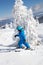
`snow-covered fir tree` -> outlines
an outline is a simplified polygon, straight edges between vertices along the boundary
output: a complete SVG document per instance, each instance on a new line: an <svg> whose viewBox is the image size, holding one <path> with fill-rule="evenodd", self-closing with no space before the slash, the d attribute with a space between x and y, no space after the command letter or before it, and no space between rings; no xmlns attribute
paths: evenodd
<svg viewBox="0 0 43 65"><path fill-rule="evenodd" d="M32 10L31 7L28 11L28 15L27 13L28 19L28 23L27 21L28 25L27 31L29 28L29 37L27 33L28 38L26 39L30 38L29 39L28 41L32 44L39 44L39 39L37 31L37 27L39 23L39 21L37 21L34 19Z"/></svg>
<svg viewBox="0 0 43 65"><path fill-rule="evenodd" d="M24 24L25 20L26 15L27 17L27 7L23 5L23 1L21 0L16 0L15 3L13 10L14 23L15 24L16 22L16 26L14 25L16 28L17 25L21 25L24 26L25 22Z"/></svg>
<svg viewBox="0 0 43 65"><path fill-rule="evenodd" d="M38 36L36 26L37 22L36 21L33 17L32 9L30 7L29 11L26 6L25 7L22 0L15 0L15 3L13 9L12 13L13 11L13 15L14 21L13 20L14 28L15 32L14 30L15 34L16 34L16 28L18 25L22 26L25 30L26 31L27 41L32 44L37 44L38 42Z"/></svg>

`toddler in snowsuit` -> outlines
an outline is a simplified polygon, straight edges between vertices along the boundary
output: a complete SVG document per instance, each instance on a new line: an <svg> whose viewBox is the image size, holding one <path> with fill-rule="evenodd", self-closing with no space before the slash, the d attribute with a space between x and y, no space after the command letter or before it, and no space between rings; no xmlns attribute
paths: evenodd
<svg viewBox="0 0 43 65"><path fill-rule="evenodd" d="M15 35L16 38L17 35L20 39L18 43L19 48L22 48L22 44L24 44L26 47L26 49L30 49L30 47L29 43L26 42L26 37L24 31L24 30L21 26L17 26L17 30L19 31L19 34Z"/></svg>

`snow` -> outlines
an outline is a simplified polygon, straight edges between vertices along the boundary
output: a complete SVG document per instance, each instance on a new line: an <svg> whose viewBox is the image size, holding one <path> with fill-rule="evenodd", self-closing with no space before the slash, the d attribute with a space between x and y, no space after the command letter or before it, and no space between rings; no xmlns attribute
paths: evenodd
<svg viewBox="0 0 43 65"><path fill-rule="evenodd" d="M17 52L13 51L4 53L5 52L1 53L0 54L0 64L3 65L43 65L43 46L41 45L37 47L34 48L36 49L32 51L28 50L21 50L21 52Z"/></svg>
<svg viewBox="0 0 43 65"><path fill-rule="evenodd" d="M12 29L0 29L0 44L5 45L9 45L13 43L14 42L12 38L13 38L13 36L14 30Z"/></svg>
<svg viewBox="0 0 43 65"><path fill-rule="evenodd" d="M0 65L43 65L43 45L41 44L38 46L35 45L35 46L33 46L31 45L31 48L34 48L34 50L32 51L30 50L19 49L20 50L20 52L15 52L15 47L14 46L15 44L17 44L16 41L18 42L18 38L15 39L15 38L13 39L14 35L18 32L15 30L15 28L17 25L21 25L26 28L25 29L27 31L27 35L29 40L29 35L30 35L30 41L31 41L31 38L32 38L32 41L34 41L32 43L34 42L34 44L39 41L37 41L38 39L37 39L38 38L38 34L41 39L41 43L43 43L42 40L43 40L43 24L38 24L38 22L36 22L36 20L33 18L33 14L31 9L29 11L27 11L27 7L23 5L23 3L22 0L16 0L15 5L14 5L14 9L13 9L13 17L14 17L14 22L13 21L14 29L11 29L13 27L11 26L11 28L9 28L8 24L6 25L6 29L0 29ZM37 25L39 26L37 27ZM36 29L36 27L38 28ZM38 31L38 33L36 31ZM29 14L27 15L27 14ZM28 22L28 21L30 21ZM24 26L24 25L26 25ZM27 25L29 25L27 26ZM28 30L28 29L30 29ZM29 34L29 33L31 33ZM12 24L11 25L12 25ZM27 28L26 27L27 27ZM32 35L33 35L33 36ZM32 37L31 36L32 36ZM12 47L11 46L12 46Z"/></svg>
<svg viewBox="0 0 43 65"><path fill-rule="evenodd" d="M5 47L2 47L0 46L0 49L9 49L9 51L6 51L6 50L4 51L4 50L0 50L0 65L43 65L43 45L42 44L38 46L31 46L36 49L32 51L31 50L24 50L24 49L21 49L21 52L15 52L15 50L11 50L11 49L14 49L15 47L6 47L6 46L8 46L8 45L12 44L12 41L15 42L12 40L12 36L14 34L14 30L13 29L8 29L6 30L6 29L0 29L0 42L2 42L3 45L5 45ZM38 28L37 28L39 32L38 33L43 34L42 30L40 31L41 28L43 28L43 24L41 24L38 26ZM3 39L8 38L6 40ZM6 42L6 41L8 41ZM41 27L40 27L41 26ZM39 28L40 28L40 29ZM12 32L13 32L13 33ZM9 39L8 39L9 38ZM42 39L42 38L41 38ZM11 50L11 51L10 51ZM10 51L10 52L9 51Z"/></svg>
<svg viewBox="0 0 43 65"><path fill-rule="evenodd" d="M33 18L33 13L31 8L28 10L26 6L25 7L22 0L17 0L15 1L14 8L13 8L13 18L15 19L13 20L13 24L11 23L10 26L12 28L12 27L15 27L12 29L9 28L9 25L7 23L5 27L6 29L3 30L0 30L1 32L0 33L1 37L0 37L0 44L3 44L3 45L9 45L15 43L16 44L18 43L18 40L15 39L13 40L13 36L16 35L17 31L16 31L16 28L18 25L22 26L25 30L26 31L26 40L28 43L30 43L30 44L37 44L38 43L38 34L37 34L37 31L36 28L37 26L36 25L38 25L35 19ZM13 26L13 25L15 25ZM13 30L13 29L15 29ZM2 33L2 32L4 32ZM14 33L14 34L13 34ZM5 36L4 36L5 35Z"/></svg>
<svg viewBox="0 0 43 65"><path fill-rule="evenodd" d="M28 9L25 5L24 7L24 3L21 3L24 1L20 0L16 0L14 5L13 8L12 15L13 13L12 17L14 18L13 22L14 28L15 31L14 31L16 35L16 27L18 26L22 26L26 32L26 40L28 43L36 45L40 43L38 43L39 40L36 27L37 27L39 23L38 24L38 20L36 21L33 16L32 8Z"/></svg>
<svg viewBox="0 0 43 65"><path fill-rule="evenodd" d="M41 40L42 45L43 43L43 24L42 22L39 26L38 24L37 31L38 29L38 34Z"/></svg>
<svg viewBox="0 0 43 65"><path fill-rule="evenodd" d="M15 49L15 47L7 47L8 45L11 45L15 41L12 39L12 37L14 33L14 29L10 29L8 28L8 29L0 29L0 45L3 45L3 46L0 46L0 49L2 49L2 50L0 50L0 65L43 65L43 45L42 44L38 46L32 46L32 48L35 48L35 50L31 51L30 50L24 50L24 49L21 49L21 52L15 52L15 50L12 50ZM43 34L43 31L42 30L43 30L43 24L39 24L39 26L37 28L38 29L38 33L41 36L41 34ZM42 40L42 37L41 37ZM4 47L4 46L6 46ZM41 30L41 31L40 31ZM5 40L6 39L6 40ZM8 50L7 49L8 49ZM7 50L7 51L6 51Z"/></svg>
<svg viewBox="0 0 43 65"><path fill-rule="evenodd" d="M23 49L21 49L21 52L15 52L15 50L12 49L15 49L15 47L7 47L8 45L11 45L15 41L12 39L12 37L14 33L14 29L0 29L0 45L3 45L3 46L0 46L0 49L2 49L2 50L0 50L0 65L43 65L43 45L42 44L38 46L32 46L32 48L35 48L35 50L31 51L30 50L23 50ZM43 34L43 31L42 30L43 30L43 24L39 24L39 26L37 28L38 29L38 33L41 36L41 34ZM42 37L41 37L42 40ZM6 46L4 47L4 46ZM42 29L41 28L42 28ZM41 31L40 31L41 30ZM6 39L6 40L5 40ZM8 50L7 49L8 49ZM7 51L6 51L7 50Z"/></svg>
<svg viewBox="0 0 43 65"><path fill-rule="evenodd" d="M38 33L39 35L43 35L43 23L39 24L37 30L38 28Z"/></svg>
<svg viewBox="0 0 43 65"><path fill-rule="evenodd" d="M6 28L8 29L0 29L0 45L4 45L7 46L13 44L13 43L16 44L17 39L16 37L13 41L14 33L15 35L14 30L15 29ZM39 37L42 39L43 39L43 24L39 24L37 28Z"/></svg>

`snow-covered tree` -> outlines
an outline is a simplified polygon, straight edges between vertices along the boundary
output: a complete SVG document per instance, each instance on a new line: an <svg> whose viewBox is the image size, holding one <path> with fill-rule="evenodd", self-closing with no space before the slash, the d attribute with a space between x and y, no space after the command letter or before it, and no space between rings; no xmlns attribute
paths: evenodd
<svg viewBox="0 0 43 65"><path fill-rule="evenodd" d="M37 44L38 42L38 36L36 28L36 24L37 24L35 19L33 17L32 9L30 7L29 11L26 6L23 5L23 1L21 0L15 0L15 3L13 9L13 14L14 22L13 20L14 28L15 31L14 32L16 32L16 27L19 25L23 27L24 28L26 32L27 40L28 42L34 44L32 43ZM15 34L16 34L17 33L15 33Z"/></svg>
<svg viewBox="0 0 43 65"><path fill-rule="evenodd" d="M28 18L28 23L27 21L28 25L27 30L29 29L29 37L27 33L28 38L26 39L30 38L29 39L28 41L32 44L39 44L39 40L37 31L37 27L39 23L39 22L34 19L32 10L31 7L28 11L28 16L27 14Z"/></svg>
<svg viewBox="0 0 43 65"><path fill-rule="evenodd" d="M16 28L17 25L21 25L24 26L25 22L25 18L27 15L27 7L23 5L23 1L21 0L16 0L15 3L13 10L14 23L15 24L16 22L16 26L14 25Z"/></svg>

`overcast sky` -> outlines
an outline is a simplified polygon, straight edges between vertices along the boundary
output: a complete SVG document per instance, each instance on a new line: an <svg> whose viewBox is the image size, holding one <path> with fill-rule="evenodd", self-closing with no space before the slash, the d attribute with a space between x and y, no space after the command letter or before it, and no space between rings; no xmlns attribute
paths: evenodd
<svg viewBox="0 0 43 65"><path fill-rule="evenodd" d="M11 17L11 14L12 10L15 0L0 0L0 19L7 17ZM34 7L33 10L35 11L39 11L37 10L42 9L43 11L43 5L42 7L43 1L43 0L23 0L25 6L29 7L27 8Z"/></svg>

